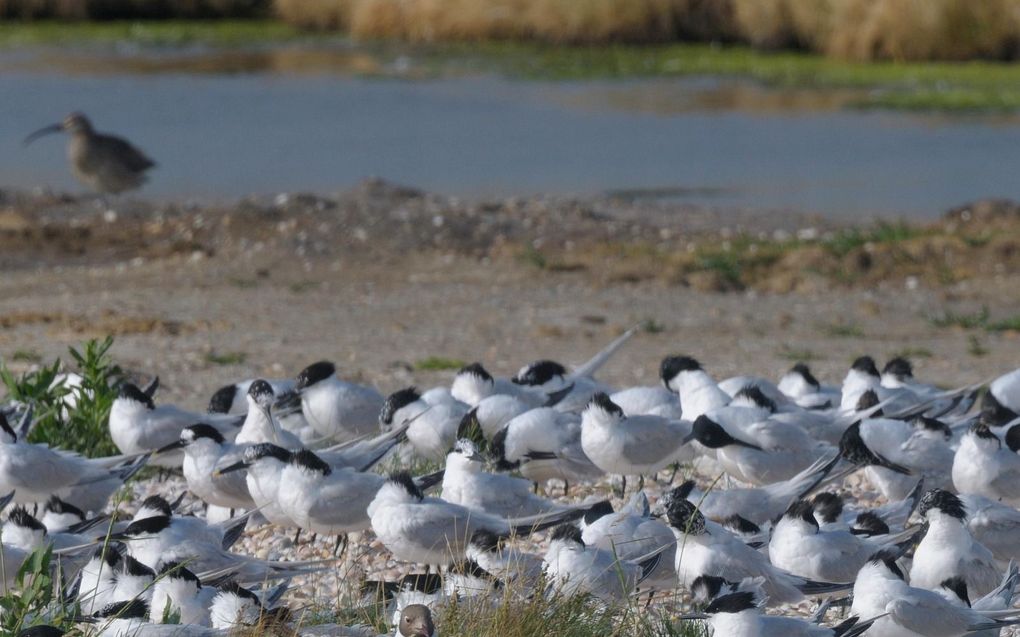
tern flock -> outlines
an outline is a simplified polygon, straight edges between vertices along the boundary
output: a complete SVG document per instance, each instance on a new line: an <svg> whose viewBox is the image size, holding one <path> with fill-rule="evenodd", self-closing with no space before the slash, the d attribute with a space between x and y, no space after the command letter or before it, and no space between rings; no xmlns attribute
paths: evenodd
<svg viewBox="0 0 1020 637"><path fill-rule="evenodd" d="M398 582L373 582L389 601L394 635L432 637L451 599L495 604L511 595L586 595L597 605L661 605L674 622L705 621L716 636L873 636L877 637L993 635L1020 621L1015 591L1020 575L1020 368L987 383L947 390L915 381L909 361L895 357L879 371L872 357L858 357L839 385L823 385L800 363L777 381L746 375L718 381L691 356L667 356L660 364L661 385L611 389L594 375L632 335L631 330L574 371L548 359L528 364L514 378L494 378L478 362L460 369L450 387L406 388L385 396L376 389L341 380L330 362L310 364L293 379L247 380L224 386L213 394L206 414L155 402L158 380L143 388L124 382L109 415L109 432L122 455L92 459L24 440L33 423L31 405L8 404L0 416L0 493L8 493L1 529L5 591L31 552L50 546L59 557L61 598L74 604L79 629L107 637L224 635L255 625L311 635L375 635L368 626L310 625L284 602L294 579L333 568L336 560L368 556L373 535L408 574ZM335 560L269 561L230 550L246 531L263 525L336 538ZM146 464L184 473L188 491L208 505L206 517L183 514L173 493L146 498L130 517L111 511L110 497ZM40 614L22 634L37 637L63 634ZM811 599L821 604L812 618L789 607ZM844 607L840 623L824 624L828 607ZM429 465L442 469L415 475L405 469ZM678 466L702 481L676 479ZM620 490L615 510L606 487Z"/></svg>

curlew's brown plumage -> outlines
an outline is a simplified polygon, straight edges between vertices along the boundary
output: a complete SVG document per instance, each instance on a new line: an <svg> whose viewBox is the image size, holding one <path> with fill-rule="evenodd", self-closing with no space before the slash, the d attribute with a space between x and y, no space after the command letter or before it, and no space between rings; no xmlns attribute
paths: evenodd
<svg viewBox="0 0 1020 637"><path fill-rule="evenodd" d="M67 152L73 175L82 183L100 194L115 194L138 188L147 180L145 172L157 164L123 138L95 131L85 115L76 112L69 115L60 123L51 125L34 132L24 139L25 145L44 135L66 131L70 136Z"/></svg>

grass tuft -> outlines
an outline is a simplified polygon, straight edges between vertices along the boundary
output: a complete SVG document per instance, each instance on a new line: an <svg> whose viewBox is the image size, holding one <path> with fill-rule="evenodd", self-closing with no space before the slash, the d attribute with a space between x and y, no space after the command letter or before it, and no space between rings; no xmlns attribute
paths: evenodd
<svg viewBox="0 0 1020 637"><path fill-rule="evenodd" d="M417 371L438 371L455 370L463 367L468 364L460 359L435 356L431 356L424 359L417 361L414 366Z"/></svg>

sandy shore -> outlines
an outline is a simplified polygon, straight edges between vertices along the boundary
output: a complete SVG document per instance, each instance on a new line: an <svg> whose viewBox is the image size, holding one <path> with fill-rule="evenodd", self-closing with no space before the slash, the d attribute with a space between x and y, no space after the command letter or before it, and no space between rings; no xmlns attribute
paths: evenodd
<svg viewBox="0 0 1020 637"><path fill-rule="evenodd" d="M163 398L199 408L216 387L237 377L291 375L314 359L335 359L341 375L368 381L386 392L414 383L424 386L448 382L453 371L421 368L427 359L480 360L496 374L510 374L527 361L544 356L579 363L627 327L640 324L651 328L632 341L604 371L604 379L620 384L655 383L659 360L668 353L692 353L720 378L740 372L776 377L798 360L806 360L823 380L839 382L852 357L868 352L880 362L898 352L914 359L919 377L946 385L973 382L1015 367L1020 346L1016 332L937 327L930 319L948 312L968 315L986 307L997 320L1020 315L1019 274L1011 268L932 286L924 277L891 276L876 282L864 279L852 285L818 278L806 292L775 294L753 286L727 293L701 292L699 286L669 278L607 276L587 245L605 246L607 238L634 237L675 245L723 240L737 232L759 236L827 231L823 221L787 215L720 217L708 211L607 201L526 200L470 204L373 182L335 199L295 196L210 209L131 202L104 207L91 200L7 192L0 196L0 258L6 269L0 285L0 353L16 367L66 354L66 346L108 333L116 334L115 357L131 370L163 377ZM520 246L565 246L584 267L544 267L520 252Z"/></svg>

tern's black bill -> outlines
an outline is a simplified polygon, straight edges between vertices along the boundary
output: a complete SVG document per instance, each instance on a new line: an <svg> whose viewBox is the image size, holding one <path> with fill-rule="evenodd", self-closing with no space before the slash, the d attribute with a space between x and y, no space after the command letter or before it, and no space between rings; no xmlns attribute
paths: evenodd
<svg viewBox="0 0 1020 637"><path fill-rule="evenodd" d="M154 453L154 455L157 455L181 449L187 445L183 440L179 440L164 446L158 449Z"/></svg>
<svg viewBox="0 0 1020 637"><path fill-rule="evenodd" d="M216 471L220 475L246 469L248 465L242 461L227 466Z"/></svg>

